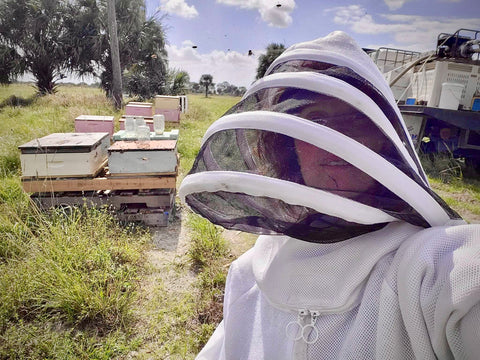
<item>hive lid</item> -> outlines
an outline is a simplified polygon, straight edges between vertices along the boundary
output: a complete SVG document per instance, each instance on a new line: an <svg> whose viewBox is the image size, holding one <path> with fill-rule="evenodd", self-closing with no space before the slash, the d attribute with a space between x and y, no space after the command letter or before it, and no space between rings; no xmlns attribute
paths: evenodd
<svg viewBox="0 0 480 360"><path fill-rule="evenodd" d="M77 120L96 121L107 121L111 122L114 121L114 116L109 116L91 115L80 115L75 119Z"/></svg>
<svg viewBox="0 0 480 360"><path fill-rule="evenodd" d="M108 151L121 151L119 152L128 151L170 151L175 149L177 141L175 140L149 140L147 141L117 141L109 147Z"/></svg>
<svg viewBox="0 0 480 360"><path fill-rule="evenodd" d="M93 133L53 133L44 137L35 139L18 147L21 150L22 154L45 153L77 153L88 152L97 147L105 138L110 136L108 132L97 132Z"/></svg>

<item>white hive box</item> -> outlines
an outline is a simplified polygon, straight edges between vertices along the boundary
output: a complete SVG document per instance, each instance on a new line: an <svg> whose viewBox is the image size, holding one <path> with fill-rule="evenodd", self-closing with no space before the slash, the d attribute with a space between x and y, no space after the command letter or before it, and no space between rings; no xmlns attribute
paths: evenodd
<svg viewBox="0 0 480 360"><path fill-rule="evenodd" d="M175 173L177 170L177 140L150 140L148 141L116 141L108 150L108 164L110 174L115 175L144 174L150 174Z"/></svg>
<svg viewBox="0 0 480 360"><path fill-rule="evenodd" d="M23 177L74 177L95 176L102 168L107 159L110 142L109 132L96 132L94 133L54 133L19 146L22 171Z"/></svg>

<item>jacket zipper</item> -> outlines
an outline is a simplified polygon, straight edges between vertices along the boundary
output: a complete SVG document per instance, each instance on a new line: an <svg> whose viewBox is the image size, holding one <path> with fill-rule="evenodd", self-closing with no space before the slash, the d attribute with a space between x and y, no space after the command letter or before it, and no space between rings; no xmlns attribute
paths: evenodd
<svg viewBox="0 0 480 360"><path fill-rule="evenodd" d="M297 320L288 323L285 330L287 338L294 340L293 357L294 360L307 358L307 353L308 345L315 343L318 339L319 333L315 325L320 312L314 310L302 309L298 311Z"/></svg>
<svg viewBox="0 0 480 360"><path fill-rule="evenodd" d="M273 302L267 298L267 301L275 308L290 313L297 314L297 321L292 321L286 325L285 332L286 338L294 342L293 360L302 360L307 359L307 351L308 345L314 344L319 339L319 332L315 325L318 317L321 315L340 313L347 311L358 304L357 301L335 308L326 309L322 311L318 309L314 310L304 308L300 309L285 305Z"/></svg>

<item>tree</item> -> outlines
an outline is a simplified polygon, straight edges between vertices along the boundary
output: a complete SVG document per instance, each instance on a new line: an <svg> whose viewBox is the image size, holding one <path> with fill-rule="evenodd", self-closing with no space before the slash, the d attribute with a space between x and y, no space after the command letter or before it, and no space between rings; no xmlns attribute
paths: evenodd
<svg viewBox="0 0 480 360"><path fill-rule="evenodd" d="M108 23L107 0L0 0L0 78L8 82L17 75L27 72L32 73L36 80L38 92L42 94L54 92L57 80L65 76L65 72L74 72L80 75L90 74L100 77L101 85L109 97L113 97L113 72ZM165 48L165 36L159 19L155 15L146 20L144 0L116 0L115 13L117 24L121 73L128 71L133 78L148 82L149 92L161 94L165 92L168 72L167 54Z"/></svg>
<svg viewBox="0 0 480 360"><path fill-rule="evenodd" d="M123 101L122 94L122 75L120 62L119 47L117 32L117 24L115 10L115 0L107 0L108 26L109 41L110 45L112 64L112 96L116 109L121 109Z"/></svg>
<svg viewBox="0 0 480 360"><path fill-rule="evenodd" d="M189 87L190 87L190 91L193 93L199 93L201 92L201 88L199 83L194 82L190 82Z"/></svg>
<svg viewBox="0 0 480 360"><path fill-rule="evenodd" d="M173 69L169 71L169 76L170 84L169 91L170 95L185 95L187 91L190 80L188 72Z"/></svg>
<svg viewBox="0 0 480 360"><path fill-rule="evenodd" d="M199 82L200 86L201 86L205 87L205 97L208 97L208 90L210 86L214 85L213 83L213 79L212 75L208 74L203 74L201 77Z"/></svg>
<svg viewBox="0 0 480 360"><path fill-rule="evenodd" d="M157 94L163 94L167 92L168 66L167 53L165 47L165 35L160 20L154 16L145 20L144 0L117 0L117 18L120 53L122 71L125 75L125 88L130 94L146 100ZM108 56L101 58L100 66L105 69L101 76L102 87L109 95L112 87L112 70Z"/></svg>
<svg viewBox="0 0 480 360"><path fill-rule="evenodd" d="M256 79L259 79L263 77L268 68L278 56L280 56L285 50L285 46L282 44L272 43L267 46L266 53L259 56L259 61L257 69Z"/></svg>
<svg viewBox="0 0 480 360"><path fill-rule="evenodd" d="M13 48L0 44L0 84L8 84L15 79L17 75L23 72L24 64L20 55Z"/></svg>
<svg viewBox="0 0 480 360"><path fill-rule="evenodd" d="M0 45L12 49L22 58L21 62L20 73L27 71L31 72L35 78L37 90L41 94L51 93L55 91L56 80L60 78L63 70L69 65L64 54L68 45L67 31L64 21L64 15L67 11L67 2L60 0L2 0L0 4ZM2 62L7 61L4 56ZM13 54L4 53L8 56Z"/></svg>
<svg viewBox="0 0 480 360"><path fill-rule="evenodd" d="M1 74L9 73L9 81L26 72L30 73L35 77L38 94L55 93L56 81L66 76L65 72L76 72L80 74L93 73L93 64L101 52L93 39L97 39L100 31L99 23L99 11L96 0L1 0L0 5L0 46L10 51L0 51Z"/></svg>

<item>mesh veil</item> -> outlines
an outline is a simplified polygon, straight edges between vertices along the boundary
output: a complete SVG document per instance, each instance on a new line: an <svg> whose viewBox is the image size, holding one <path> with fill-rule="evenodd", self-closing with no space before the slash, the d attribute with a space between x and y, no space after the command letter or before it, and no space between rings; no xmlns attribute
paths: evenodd
<svg viewBox="0 0 480 360"><path fill-rule="evenodd" d="M185 179L190 185L180 187L180 194L191 208L214 223L228 228L260 234L283 234L306 241L322 243L339 241L379 229L391 221L402 220L418 226L426 227L459 217L430 190L395 107L372 83L347 67L319 61L306 61L299 59L277 63L266 77L253 85L240 102L232 108L207 131L202 146L191 170ZM409 187L438 209L434 215L430 214L428 206L416 201L416 196L409 196ZM377 211L375 216L356 217L349 214L371 210ZM212 188L209 177L197 176L206 173L218 176L217 186ZM311 84L320 83L321 87L303 86L299 79L307 79ZM346 95L342 97L329 90L339 86ZM395 177L385 183L386 174L391 169L395 170ZM359 105L360 94L366 97L369 108ZM242 174L241 180L231 176L222 180L225 174Z"/></svg>

